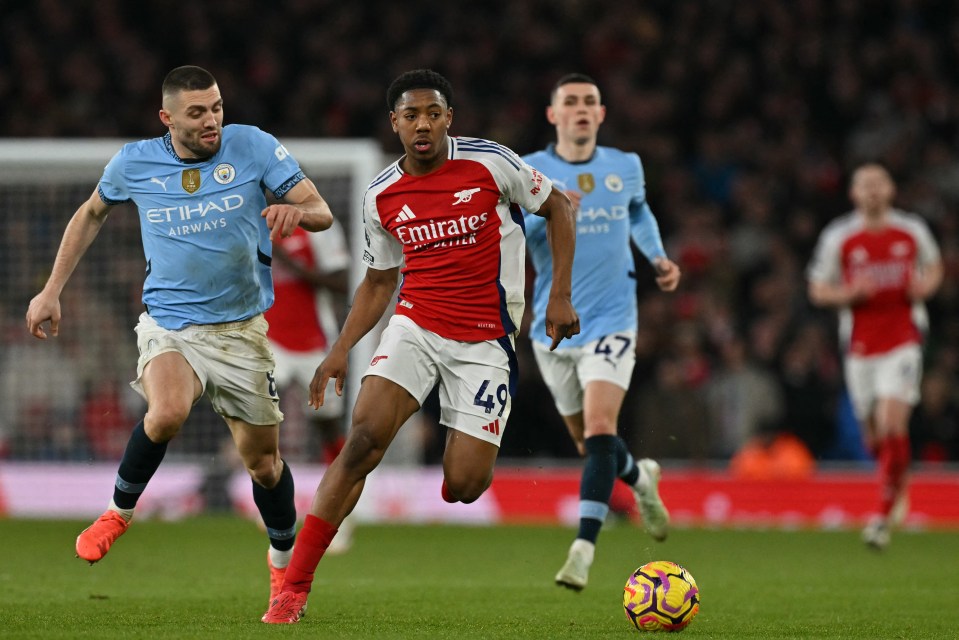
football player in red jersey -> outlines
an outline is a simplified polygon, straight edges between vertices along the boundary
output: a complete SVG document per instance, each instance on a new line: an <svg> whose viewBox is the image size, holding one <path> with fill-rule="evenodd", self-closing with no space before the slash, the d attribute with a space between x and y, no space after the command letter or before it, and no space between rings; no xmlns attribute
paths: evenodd
<svg viewBox="0 0 959 640"><path fill-rule="evenodd" d="M831 222L822 232L807 272L809 298L815 305L840 308L840 334L845 351L845 376L847 389L865 441L878 460L882 487L879 513L863 530L864 543L879 550L889 545L891 527L903 520L908 503L907 472L911 456L908 427L911 411L918 401L922 372L921 345L928 318L923 303L935 294L943 280L943 268L937 243L922 217L893 208L895 184L887 170L877 163L867 163L854 170L849 191L855 209Z"/></svg>
<svg viewBox="0 0 959 640"><path fill-rule="evenodd" d="M545 320L553 348L579 331L579 320L571 301L571 272L575 241L574 210L567 196L510 150L490 140L449 136L453 116L451 87L444 77L430 70L416 70L399 75L387 92L391 123L406 153L373 180L364 199L367 274L359 287L339 338L318 368L311 385L311 402L315 408L324 404L327 380L335 377L337 394L342 392L350 349L377 324L391 302L402 266L402 282L395 311L363 378L345 447L322 478L298 539L281 591L262 619L268 623L295 623L304 612L315 569L341 524L358 500L368 474L375 469L400 426L418 410L432 388L439 385L442 423L448 428L441 496L449 502L474 502L488 488L511 405L517 374L513 342L524 308L525 244L520 207L546 218L553 260L552 287Z"/></svg>
<svg viewBox="0 0 959 640"><path fill-rule="evenodd" d="M289 237L274 240L272 271L275 296L274 304L264 315L269 324L267 336L274 354L275 365L273 377L281 399L281 408L286 416L284 434L286 451L293 444L319 451L318 459L328 466L338 454L345 441L345 397L331 396L321 409L304 414L300 408L318 362L326 356L339 331L339 312L348 291L348 268L350 259L345 235L338 221L322 234L311 234L297 228ZM341 526L330 552L343 553L351 547L352 527L349 518Z"/></svg>

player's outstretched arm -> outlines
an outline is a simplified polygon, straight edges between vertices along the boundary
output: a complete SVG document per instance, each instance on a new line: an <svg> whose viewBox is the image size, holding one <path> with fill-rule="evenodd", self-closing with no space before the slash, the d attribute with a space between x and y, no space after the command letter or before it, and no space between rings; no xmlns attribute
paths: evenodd
<svg viewBox="0 0 959 640"><path fill-rule="evenodd" d="M311 232L322 231L329 228L333 222L332 212L326 202L319 193L314 183L307 178L296 184L282 199L280 203L267 206L260 214L266 219L267 227L271 230L270 239L274 241L281 237L290 237L298 225Z"/></svg>
<svg viewBox="0 0 959 640"><path fill-rule="evenodd" d="M348 355L353 346L377 325L392 300L398 279L399 267L382 270L368 268L365 277L357 288L352 305L339 336L332 346L328 355L318 367L310 384L310 405L315 408L322 406L325 400L325 390L330 377L337 380L335 388L337 395L342 395L348 366Z"/></svg>
<svg viewBox="0 0 959 640"><path fill-rule="evenodd" d="M110 207L102 201L96 189L89 198L79 207L69 222L65 230L48 280L42 291L31 300L26 315L27 328L30 333L41 340L48 336L41 325L50 321L50 333L54 336L58 336L61 314L59 296L80 260L97 235L108 214Z"/></svg>
<svg viewBox="0 0 959 640"><path fill-rule="evenodd" d="M553 339L550 350L554 350L562 339L571 337L579 333L579 319L571 300L571 278L576 236L575 221L575 211L569 198L561 191L554 187L544 203L536 213L546 219L546 232L552 255L552 282L546 312L546 334Z"/></svg>

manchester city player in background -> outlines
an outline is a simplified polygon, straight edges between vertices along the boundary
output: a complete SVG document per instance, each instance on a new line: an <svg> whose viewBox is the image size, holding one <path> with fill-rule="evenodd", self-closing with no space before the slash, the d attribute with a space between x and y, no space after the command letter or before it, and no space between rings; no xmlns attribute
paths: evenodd
<svg viewBox="0 0 959 640"><path fill-rule="evenodd" d="M633 257L630 237L657 271L656 283L662 291L675 291L680 279L680 268L666 257L657 222L646 201L644 174L639 155L597 145L597 133L606 113L597 85L589 76L570 73L555 84L547 111L548 121L555 126L557 142L523 159L547 176L568 195L577 210L577 234L573 273L572 301L581 318L582 332L549 351L550 339L542 330L551 278L551 257L542 219L526 214L527 245L535 271L531 336L536 359L543 378L585 462L581 479L578 534L570 549L567 561L555 577L556 584L578 591L586 586L598 535L608 513L610 498L617 476L633 489L646 529L657 541L666 539L670 517L658 494L660 466L650 458L636 462L617 433L618 418L635 363L637 307Z"/></svg>
<svg viewBox="0 0 959 640"><path fill-rule="evenodd" d="M252 126L223 125L224 103L213 75L197 66L174 68L163 81L160 120L168 130L164 136L125 145L109 162L92 196L80 206L66 227L50 276L43 290L31 301L26 316L29 332L45 340L45 322L53 336L58 335L61 316L59 296L82 256L93 241L114 205L131 201L138 207L147 270L142 299L146 309L136 327L140 355L133 387L145 397L148 411L132 432L117 473L113 497L106 512L76 538L76 555L92 564L102 559L116 539L127 530L137 502L163 458L169 441L177 434L198 398L205 394L230 428L239 454L252 478L254 498L271 540L268 555L272 590L280 586L295 538L294 481L278 450L278 426L282 418L272 372L274 366L262 313L272 305L271 240L291 235L298 226L314 232L329 228L334 220L328 206L285 148L272 136ZM268 207L265 188L281 202Z"/></svg>

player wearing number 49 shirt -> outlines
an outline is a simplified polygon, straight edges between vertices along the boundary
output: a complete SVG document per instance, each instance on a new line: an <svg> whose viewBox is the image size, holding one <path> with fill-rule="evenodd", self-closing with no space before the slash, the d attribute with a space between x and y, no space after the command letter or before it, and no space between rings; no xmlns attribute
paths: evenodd
<svg viewBox="0 0 959 640"><path fill-rule="evenodd" d="M524 160L547 175L556 186L564 190L577 208L577 246L573 266L573 303L583 319L583 332L551 352L541 327L551 280L552 264L544 227L536 217L526 216L527 244L536 274L533 295L534 320L531 331L535 356L542 375L585 462L580 487L580 528L569 552L567 561L555 577L556 583L574 590L585 588L598 534L609 510L609 503L617 477L632 489L648 532L658 540L666 539L669 515L658 494L659 465L649 458L636 462L617 433L618 418L635 362L637 304L631 237L657 271L657 285L665 292L677 288L681 272L666 256L656 219L647 204L643 170L638 155L597 145L597 133L605 115L598 87L590 77L572 73L560 79L554 87L546 117L556 127L557 143L542 151L525 156Z"/></svg>
<svg viewBox="0 0 959 640"><path fill-rule="evenodd" d="M445 78L427 69L399 75L387 92L391 124L403 144L405 155L375 178L367 190L364 206L367 270L340 335L311 382L312 405L323 405L327 380L336 377L336 392L341 394L349 349L375 326L391 302L401 266L403 278L394 314L382 336L361 383L345 448L324 474L301 532L281 592L262 619L268 623L295 623L304 611L314 572L340 525L358 501L367 475L377 466L398 429L417 410L433 387L439 385L442 423L449 429L443 463L444 478L440 493L447 502L474 502L491 483L498 448L509 414L517 372L513 341L524 307L525 247L520 206L545 218L554 258L553 284L543 322L554 346L578 333L578 318L571 302L570 276L575 240L572 204L550 181L508 149L490 140L449 137L452 116L452 90Z"/></svg>
<svg viewBox="0 0 959 640"><path fill-rule="evenodd" d="M834 220L822 231L808 269L809 297L815 305L839 308L841 340L846 351L844 366L847 389L866 444L878 459L882 488L879 512L862 532L865 544L880 550L889 543L891 529L904 518L907 507L907 471L911 456L908 425L912 407L919 401L922 372L921 341L927 322L924 302L936 293L944 274L939 249L926 223L919 216L894 209L895 183L885 168L877 164L864 164L854 171L848 193L857 209Z"/></svg>

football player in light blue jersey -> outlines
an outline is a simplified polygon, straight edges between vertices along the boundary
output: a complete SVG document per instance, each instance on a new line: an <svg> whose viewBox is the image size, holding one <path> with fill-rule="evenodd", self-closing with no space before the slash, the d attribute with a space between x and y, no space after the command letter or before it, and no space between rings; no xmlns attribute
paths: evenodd
<svg viewBox="0 0 959 640"><path fill-rule="evenodd" d="M535 271L531 333L535 357L542 375L585 462L580 487L580 527L564 565L555 577L555 583L578 591L586 586L598 535L608 513L610 499L617 476L631 487L647 530L656 540L664 540L668 532L669 515L658 494L660 466L650 458L636 462L617 433L618 418L635 362L637 311L634 259L630 243L631 238L656 270L656 283L662 291L674 291L680 280L680 268L666 257L657 221L647 202L642 164L637 154L597 145L597 133L605 115L598 87L590 77L572 73L560 79L554 87L546 117L556 128L557 142L523 159L546 175L568 195L577 209L577 233L573 272L573 303L581 318L581 333L550 351L550 342L542 330L552 271L548 241L542 222L535 216L525 215L528 251Z"/></svg>
<svg viewBox="0 0 959 640"><path fill-rule="evenodd" d="M296 518L292 475L277 450L280 414L263 312L272 304L271 240L292 235L297 226L315 232L329 228L333 220L329 207L289 153L274 137L254 127L223 124L223 101L213 75L197 66L174 68L164 79L159 118L168 131L163 137L126 144L107 165L97 188L68 223L48 281L29 306L26 316L29 332L45 340L45 322L53 336L58 335L61 316L59 296L84 253L95 239L112 206L131 200L138 208L146 265L143 299L146 308L136 328L140 355L134 388L147 399L147 414L133 429L116 477L113 497L106 512L76 538L77 556L92 563L99 561L130 524L137 501L164 457L168 442L177 434L200 395L206 395L229 426L240 455L253 480L253 495L271 542L267 555L272 591L280 586L294 541ZM280 202L268 206L264 189L269 189Z"/></svg>
<svg viewBox="0 0 959 640"><path fill-rule="evenodd" d="M211 156L196 159L182 158L177 152L172 134L125 145L106 166L98 187L98 198L108 206L133 200L139 210L141 233L147 267L142 300L152 318L161 326L172 331L191 325L203 325L244 320L267 310L273 303L270 230L259 213L268 207L264 187L281 200L305 178L297 163L273 136L251 126L233 124L217 132L218 150Z"/></svg>

